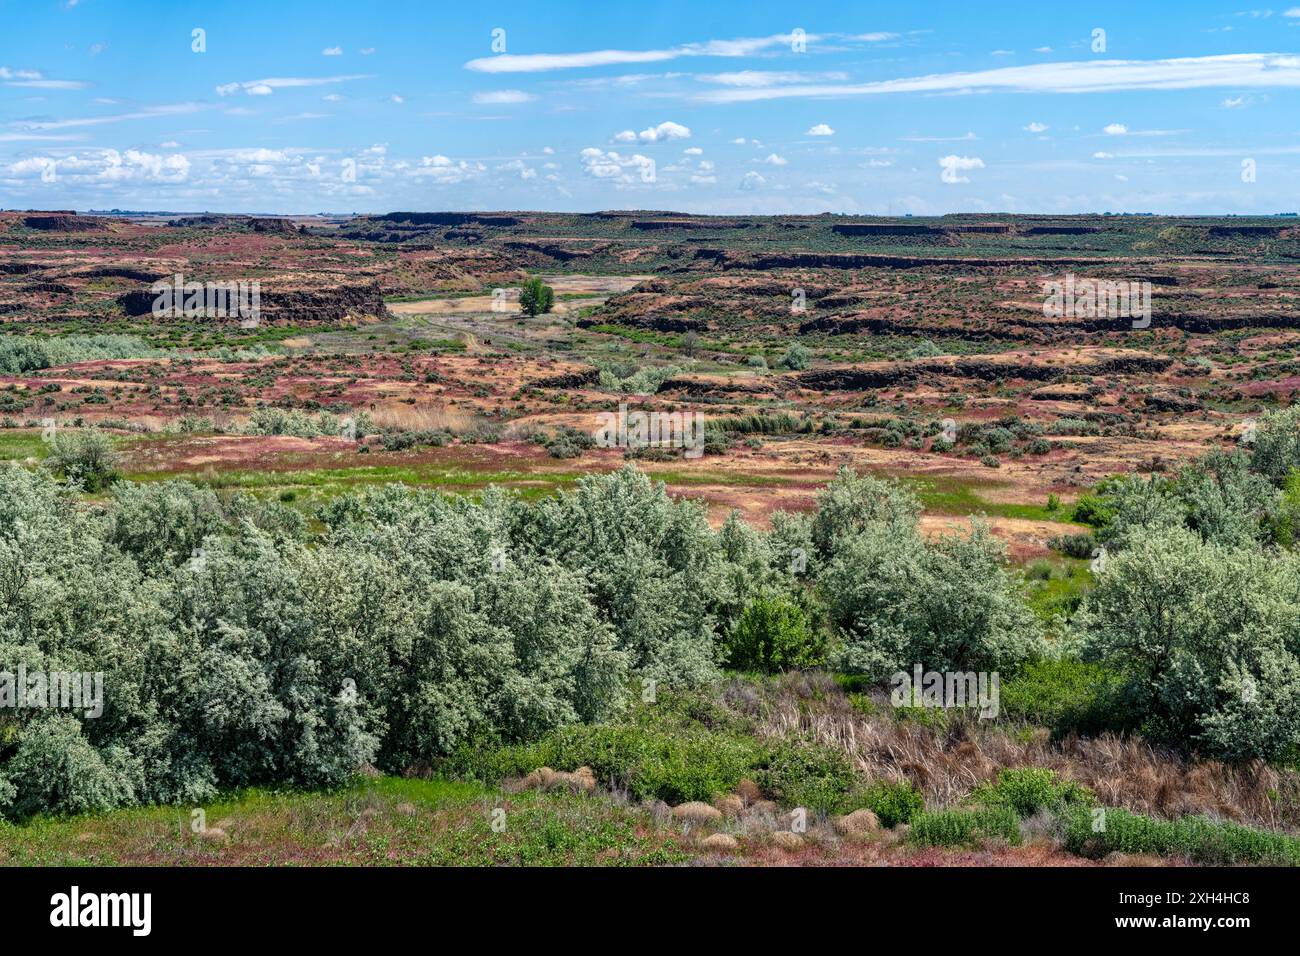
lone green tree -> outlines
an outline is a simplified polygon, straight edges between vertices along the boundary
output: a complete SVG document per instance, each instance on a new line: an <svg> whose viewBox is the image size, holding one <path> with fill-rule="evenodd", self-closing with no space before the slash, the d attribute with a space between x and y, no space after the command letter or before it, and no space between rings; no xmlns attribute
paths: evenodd
<svg viewBox="0 0 1300 956"><path fill-rule="evenodd" d="M531 278L523 284L520 294L520 303L521 311L528 315L533 316L550 312L554 303L554 289L537 278Z"/></svg>

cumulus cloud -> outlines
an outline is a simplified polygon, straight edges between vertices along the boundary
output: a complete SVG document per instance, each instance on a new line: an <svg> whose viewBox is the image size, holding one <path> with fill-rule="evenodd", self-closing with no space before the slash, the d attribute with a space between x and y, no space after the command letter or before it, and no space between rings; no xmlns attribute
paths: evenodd
<svg viewBox="0 0 1300 956"><path fill-rule="evenodd" d="M55 157L32 157L10 164L7 168L9 175L19 178L56 176L77 182L113 185L129 182L180 183L188 178L191 165L189 159L180 154L162 155L131 149L120 152L114 149L97 149Z"/></svg>
<svg viewBox="0 0 1300 956"><path fill-rule="evenodd" d="M604 151L594 147L589 147L582 150L579 155L583 170L586 174L600 180L612 182L616 185L627 185L638 181L645 182L654 182L656 177L656 168L653 160L640 154L627 155L612 151Z"/></svg>
<svg viewBox="0 0 1300 956"><path fill-rule="evenodd" d="M738 188L747 191L754 190L760 188L766 184L765 178L755 171L749 171L742 178Z"/></svg>
<svg viewBox="0 0 1300 956"><path fill-rule="evenodd" d="M340 56L343 52L341 46L335 46L331 47L328 47L322 50L322 55L327 56Z"/></svg>
<svg viewBox="0 0 1300 956"><path fill-rule="evenodd" d="M961 172L985 167L982 158L953 155L949 155L939 159L938 163L941 168L941 181L948 183L965 183L970 181L968 177L960 175Z"/></svg>
<svg viewBox="0 0 1300 956"><path fill-rule="evenodd" d="M783 157L775 153L771 153L762 161L766 164L776 166L786 166L788 161Z"/></svg>
<svg viewBox="0 0 1300 956"><path fill-rule="evenodd" d="M835 131L827 124L823 123L819 123L807 130L805 135L814 136L833 136Z"/></svg>
<svg viewBox="0 0 1300 956"><path fill-rule="evenodd" d="M1118 123L1111 123L1104 127L1104 132L1108 135L1123 135L1129 132L1126 125Z"/></svg>
<svg viewBox="0 0 1300 956"><path fill-rule="evenodd" d="M1034 121L1025 126L1024 130L1035 134L1044 132L1049 129L1048 125L1040 122Z"/></svg>
<svg viewBox="0 0 1300 956"><path fill-rule="evenodd" d="M643 130L636 134L635 138L644 143L649 143L690 138L691 130L686 126L670 121L666 121ZM618 136L623 137L629 131L625 131Z"/></svg>
<svg viewBox="0 0 1300 956"><path fill-rule="evenodd" d="M416 178L426 179L438 184L456 184L481 177L488 170L481 162L455 161L441 154L421 158L419 165L409 170L409 175Z"/></svg>

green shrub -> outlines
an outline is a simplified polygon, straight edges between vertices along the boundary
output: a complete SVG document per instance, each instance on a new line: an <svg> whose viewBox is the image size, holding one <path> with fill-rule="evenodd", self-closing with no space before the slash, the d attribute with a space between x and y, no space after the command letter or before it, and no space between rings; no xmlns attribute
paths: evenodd
<svg viewBox="0 0 1300 956"><path fill-rule="evenodd" d="M105 433L92 429L78 431L58 431L51 441L49 454L43 464L57 476L79 482L86 492L98 493L120 478L118 455L114 450L111 438Z"/></svg>
<svg viewBox="0 0 1300 956"><path fill-rule="evenodd" d="M1084 736L1093 736L1108 730L1121 732L1135 728L1137 719L1129 710L1124 695L1125 679L1119 671L1100 664L1067 659L1028 662L1000 684L1000 704L1002 716L1048 728L1058 738L1074 733Z"/></svg>
<svg viewBox="0 0 1300 956"><path fill-rule="evenodd" d="M816 666L824 660L824 641L811 629L802 609L793 600L779 595L761 595L748 605L732 629L726 644L727 662L732 668L770 673Z"/></svg>
<svg viewBox="0 0 1300 956"><path fill-rule="evenodd" d="M900 824L909 823L924 810L924 798L910 781L893 782L889 781L878 781L865 789L853 793L849 800L849 809L865 808L874 812L882 826L891 828Z"/></svg>
<svg viewBox="0 0 1300 956"><path fill-rule="evenodd" d="M847 755L840 749L798 740L781 742L758 777L759 785L778 802L788 807L802 807L824 813L839 812L846 808L848 796L858 780Z"/></svg>
<svg viewBox="0 0 1300 956"><path fill-rule="evenodd" d="M764 750L752 738L702 727L678 728L631 724L599 726L570 726L553 731L534 743L491 751L479 757L461 753L446 765L449 769L494 782L510 776L521 776L543 766L571 772L584 765L592 768L600 784L627 791L638 799L660 799L673 804L695 800L706 801L719 794L729 792L763 760Z"/></svg>
<svg viewBox="0 0 1300 956"><path fill-rule="evenodd" d="M554 289L538 278L530 278L523 283L520 290L519 302L521 311L530 316L547 313L551 311L554 301Z"/></svg>
<svg viewBox="0 0 1300 956"><path fill-rule="evenodd" d="M1158 820L1117 808L1108 808L1103 811L1074 808L1062 817L1064 844L1070 852L1096 858L1115 852L1169 856L1185 856L1198 863L1210 865L1267 864L1300 865L1300 838L1261 830L1229 822L1217 822L1201 816L1189 816L1170 821Z"/></svg>
<svg viewBox="0 0 1300 956"><path fill-rule="evenodd" d="M805 346L797 342L791 344L778 363L779 367L791 370L802 370L808 368L811 362L812 354Z"/></svg>
<svg viewBox="0 0 1300 956"><path fill-rule="evenodd" d="M1045 768L1025 767L1001 770L996 781L977 788L971 795L971 801L989 807L1005 806L1012 808L1021 819L1042 811L1056 813L1067 807L1092 806L1096 797L1087 789L1072 781L1061 781L1055 771Z"/></svg>
<svg viewBox="0 0 1300 956"><path fill-rule="evenodd" d="M920 846L956 847L973 845L981 838L1001 839L1015 846L1020 842L1019 817L1009 805L968 809L954 809L920 813L913 817L907 841Z"/></svg>

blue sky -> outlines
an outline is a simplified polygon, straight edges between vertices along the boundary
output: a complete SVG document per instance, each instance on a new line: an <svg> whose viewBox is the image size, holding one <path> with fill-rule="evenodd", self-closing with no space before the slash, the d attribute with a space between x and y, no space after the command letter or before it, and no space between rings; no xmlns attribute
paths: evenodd
<svg viewBox="0 0 1300 956"><path fill-rule="evenodd" d="M703 213L935 214L964 211L1059 212L1267 213L1300 210L1300 6L1258 7L1213 3L997 3L533 2L184 2L157 0L0 0L0 207L371 213L396 209L671 209Z"/></svg>

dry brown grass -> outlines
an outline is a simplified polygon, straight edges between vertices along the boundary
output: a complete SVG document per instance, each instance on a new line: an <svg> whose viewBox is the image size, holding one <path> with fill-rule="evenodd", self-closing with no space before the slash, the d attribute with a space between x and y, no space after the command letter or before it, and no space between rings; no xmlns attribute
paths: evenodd
<svg viewBox="0 0 1300 956"><path fill-rule="evenodd" d="M1136 738L1111 734L1052 742L1045 730L984 723L972 717L953 717L944 728L897 720L891 713L862 714L827 674L787 674L773 681L758 696L738 682L727 688L730 704L754 717L762 736L801 737L842 749L868 778L911 782L923 792L928 808L958 804L973 788L994 778L1001 769L1031 766L1048 768L1093 790L1104 804L1163 818L1202 814L1272 829L1300 830L1300 775L1256 762L1240 765L1189 759Z"/></svg>
<svg viewBox="0 0 1300 956"><path fill-rule="evenodd" d="M370 414L378 428L418 431L435 431L442 430L457 432L474 428L480 421L479 417L470 412L451 408L445 405L410 405L401 404L379 406Z"/></svg>

